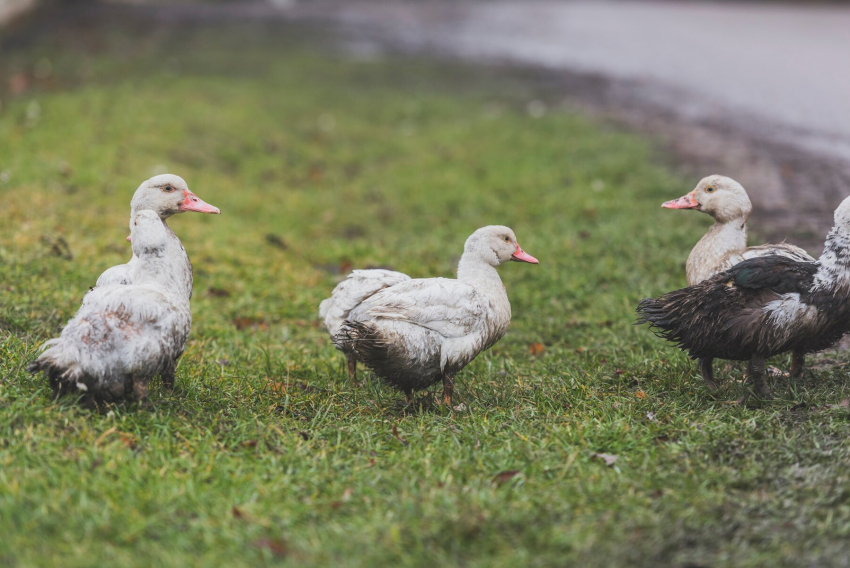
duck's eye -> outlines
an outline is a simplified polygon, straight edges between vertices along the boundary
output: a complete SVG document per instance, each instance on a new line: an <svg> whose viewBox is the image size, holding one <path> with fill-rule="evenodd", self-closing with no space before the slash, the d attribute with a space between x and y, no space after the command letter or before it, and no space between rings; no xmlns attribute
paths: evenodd
<svg viewBox="0 0 850 568"><path fill-rule="evenodd" d="M507 243L511 242L510 241L510 237L506 236L505 235L504 240Z"/></svg>
<svg viewBox="0 0 850 568"><path fill-rule="evenodd" d="M175 189L170 185L166 185L163 187L163 191L167 192L171 192Z"/></svg>
<svg viewBox="0 0 850 568"><path fill-rule="evenodd" d="M715 192L716 188L713 186L707 186L705 190L706 193L711 193Z"/></svg>

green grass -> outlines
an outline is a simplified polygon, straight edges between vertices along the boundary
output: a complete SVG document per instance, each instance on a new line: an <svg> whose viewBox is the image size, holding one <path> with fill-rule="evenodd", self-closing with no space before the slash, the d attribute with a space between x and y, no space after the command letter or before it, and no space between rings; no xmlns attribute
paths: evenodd
<svg viewBox="0 0 850 568"><path fill-rule="evenodd" d="M844 565L850 545L850 410L836 406L849 395L844 356L828 353L801 381L773 380L774 401L740 406L742 368L734 365L720 395L708 393L688 358L632 323L637 300L684 284L684 258L709 221L699 215L661 211L657 205L693 186L659 165L648 142L563 110L558 94L531 74L409 59L350 60L315 47L314 32L246 26L145 28L39 35L3 54L5 77L42 67L23 94L4 98L0 122L0 280L0 564L15 566L285 565L392 566L753 566ZM126 228L130 197L140 182L163 168L183 176L199 197L222 208L222 216L181 215L171 222L195 264L194 326L173 394L154 383L150 405L122 404L91 412L52 396L46 383L23 370L44 340L57 334L101 271L130 257ZM450 413L432 404L408 413L400 396L364 372L361 386L349 385L343 362L316 321L317 306L349 267L387 266L421 277L452 275L466 236L485 224L508 224L540 266L512 264L500 268L515 314L509 334L459 375L455 398L466 410ZM525 108L535 98L549 104L546 116L532 119ZM598 451L619 456L611 468L592 455ZM64 238L73 258L60 255Z"/></svg>

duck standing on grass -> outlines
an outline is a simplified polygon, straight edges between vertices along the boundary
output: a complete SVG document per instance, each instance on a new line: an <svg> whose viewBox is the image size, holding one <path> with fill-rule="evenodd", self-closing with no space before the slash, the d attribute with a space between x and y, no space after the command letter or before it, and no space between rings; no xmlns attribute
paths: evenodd
<svg viewBox="0 0 850 568"><path fill-rule="evenodd" d="M668 293L658 298L646 298L638 306L639 324L648 322L657 335L675 343L693 358L719 358L733 360L748 360L748 374L757 395L766 397L770 394L765 379L765 358L792 350L802 354L823 350L835 344L850 328L850 198L846 198L834 213L835 224L827 238L822 255L816 262L803 261L776 254L748 259L695 285Z"/></svg>
<svg viewBox="0 0 850 568"><path fill-rule="evenodd" d="M747 221L753 207L747 193L741 184L730 178L718 175L712 175L702 179L693 191L678 199L665 202L662 207L672 209L692 209L709 214L716 221L691 251L686 264L686 280L690 287L720 272L727 270L744 260L769 255L777 255L801 262L815 262L813 258L800 248L786 243L769 244L747 247ZM710 389L716 389L711 358L699 358L699 368L702 377ZM797 377L802 375L805 357L803 353L795 350L792 354L791 375Z"/></svg>
<svg viewBox="0 0 850 568"><path fill-rule="evenodd" d="M336 334L339 328L350 312L364 301L384 289L411 279L408 275L399 272L383 269L367 269L353 271L334 288L330 297L321 302L319 308L319 315L331 337ZM352 382L356 382L356 370L357 360L353 351L347 345L343 352L346 357L349 377Z"/></svg>
<svg viewBox="0 0 850 568"><path fill-rule="evenodd" d="M510 303L496 267L508 260L538 264L538 260L523 251L511 229L504 226L487 226L476 231L467 239L457 272L457 279L435 278L409 280L385 289L371 296L351 310L331 339L342 352L352 352L357 360L368 366L389 385L406 393L408 402L412 402L414 392L443 381L443 403L451 406L455 375L483 351L495 344L507 331L511 318Z"/></svg>
<svg viewBox="0 0 850 568"><path fill-rule="evenodd" d="M87 294L80 309L64 328L60 336L45 343L43 352L27 369L32 373L45 372L55 393L79 393L90 406L99 400L115 401L127 398L143 400L147 397L149 381L156 375L173 375L173 366L183 350L190 331L191 317L188 294L179 272L175 271L169 231L157 212L148 209L136 212L130 224L134 259L128 274L133 284L113 284L97 287Z"/></svg>

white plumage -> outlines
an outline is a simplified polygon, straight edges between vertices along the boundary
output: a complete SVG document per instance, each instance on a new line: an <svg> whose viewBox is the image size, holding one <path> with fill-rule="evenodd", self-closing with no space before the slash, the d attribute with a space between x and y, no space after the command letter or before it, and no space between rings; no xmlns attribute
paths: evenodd
<svg viewBox="0 0 850 568"><path fill-rule="evenodd" d="M535 259L521 249L512 230L503 226L489 226L478 230L466 241L456 280L443 278L417 279L402 282L372 295L352 309L333 337L334 344L345 352L353 352L357 359L370 367L389 384L405 392L410 400L413 392L443 380L443 402L451 404L454 376L480 353L496 343L507 331L511 317L510 303L496 267L509 259L537 264Z"/></svg>
<svg viewBox="0 0 850 568"><path fill-rule="evenodd" d="M46 342L43 353L29 367L30 372L45 371L56 392L82 392L88 401L101 400L117 400L127 397L146 398L149 380L159 374L171 374L188 338L191 322L188 293L175 269L183 260L170 252L167 227L155 211L144 210L136 213L131 224L131 233L134 256L129 272L132 284L111 284L95 288L86 295L78 312L67 324L59 337Z"/></svg>
<svg viewBox="0 0 850 568"><path fill-rule="evenodd" d="M162 174L149 179L141 184L132 198L130 222L132 223L135 213L142 210L151 210L156 212L163 221L167 234L167 251L169 256L175 259L182 258L180 263L175 262L176 276L188 292L190 299L193 291L193 275L191 262L181 242L164 220L182 212L194 212L220 214L219 209L204 202L190 191L186 183L181 177L171 174ZM118 284L123 285L131 284L134 265L137 260L135 254L127 264L116 265L103 272L96 282L96 287Z"/></svg>
<svg viewBox="0 0 850 568"><path fill-rule="evenodd" d="M384 289L411 279L407 275L399 272L382 269L369 269L367 270L354 270L334 288L330 297L321 302L319 308L319 315L331 337L338 332L340 326L352 310L364 301ZM336 346L346 354L349 375L352 380L356 380L356 359L352 350Z"/></svg>

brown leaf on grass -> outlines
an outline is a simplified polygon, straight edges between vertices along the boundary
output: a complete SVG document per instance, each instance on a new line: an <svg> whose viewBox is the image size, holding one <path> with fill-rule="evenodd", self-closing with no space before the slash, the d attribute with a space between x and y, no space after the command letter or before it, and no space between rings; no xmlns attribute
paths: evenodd
<svg viewBox="0 0 850 568"><path fill-rule="evenodd" d="M308 432L304 431L300 431L299 434L302 438L305 441L309 441L310 437L310 435Z"/></svg>
<svg viewBox="0 0 850 568"><path fill-rule="evenodd" d="M545 346L541 343L537 342L529 345L529 352L533 355L540 355L545 353Z"/></svg>
<svg viewBox="0 0 850 568"><path fill-rule="evenodd" d="M261 318L245 317L237 317L232 320L238 331L249 327L263 329L268 329L269 325L265 320Z"/></svg>
<svg viewBox="0 0 850 568"><path fill-rule="evenodd" d="M850 407L850 398L845 398L836 406L839 408L846 408Z"/></svg>
<svg viewBox="0 0 850 568"><path fill-rule="evenodd" d="M492 481L497 485L501 485L509 481L513 478L521 473L519 470L508 470L499 473L495 475Z"/></svg>
<svg viewBox="0 0 850 568"><path fill-rule="evenodd" d="M12 75L9 80L8 87L11 95L16 96L25 92L29 87L31 80L24 72L19 72Z"/></svg>
<svg viewBox="0 0 850 568"><path fill-rule="evenodd" d="M309 177L310 181L314 182L318 182L322 180L323 176L323 170L319 164L313 164L310 168L309 173Z"/></svg>
<svg viewBox="0 0 850 568"><path fill-rule="evenodd" d="M268 550L269 551L276 556L283 557L288 554L288 547L286 542L281 539L262 538L254 542L253 545L255 548Z"/></svg>
<svg viewBox="0 0 850 568"><path fill-rule="evenodd" d="M396 424L394 423L392 426L392 434L402 445L407 446L409 442L400 435Z"/></svg>
<svg viewBox="0 0 850 568"><path fill-rule="evenodd" d="M233 517L239 519L243 519L243 520L247 518L244 512L236 506L233 506L231 512Z"/></svg>
<svg viewBox="0 0 850 568"><path fill-rule="evenodd" d="M225 289L221 288L209 287L207 292L208 296L213 297L230 297L231 295L229 291Z"/></svg>
<svg viewBox="0 0 850 568"><path fill-rule="evenodd" d="M256 448L258 444L258 440L254 439L250 439L252 440L245 440L239 443L242 447L251 448Z"/></svg>
<svg viewBox="0 0 850 568"><path fill-rule="evenodd" d="M124 446L130 449L136 449L137 445L137 439L135 435L129 433L125 433L119 432L119 439Z"/></svg>
<svg viewBox="0 0 850 568"><path fill-rule="evenodd" d="M604 453L592 453L591 457L604 461L606 466L611 467L616 463L619 458L617 455L615 455Z"/></svg>
<svg viewBox="0 0 850 568"><path fill-rule="evenodd" d="M790 377L790 373L788 371L784 371L774 366L768 366L766 369L766 375L773 377L785 378Z"/></svg>
<svg viewBox="0 0 850 568"><path fill-rule="evenodd" d="M636 391L635 395L637 398L642 400L647 398L647 396L645 392L641 390L637 390L639 391Z"/></svg>

